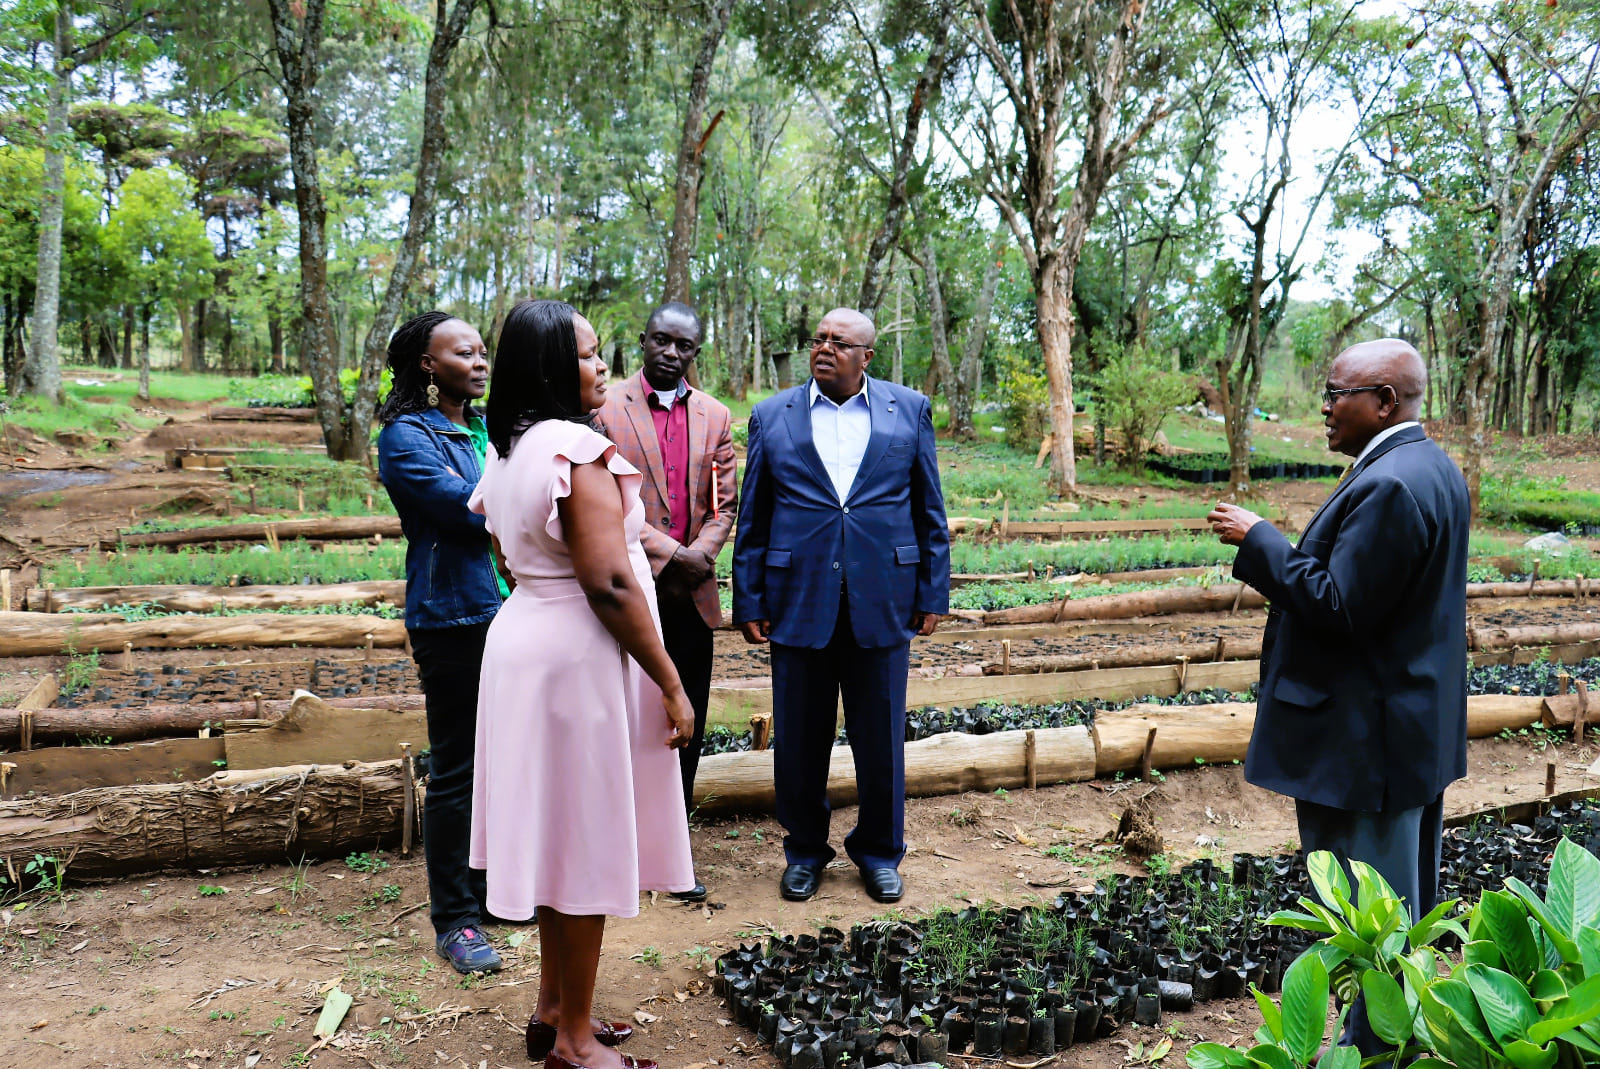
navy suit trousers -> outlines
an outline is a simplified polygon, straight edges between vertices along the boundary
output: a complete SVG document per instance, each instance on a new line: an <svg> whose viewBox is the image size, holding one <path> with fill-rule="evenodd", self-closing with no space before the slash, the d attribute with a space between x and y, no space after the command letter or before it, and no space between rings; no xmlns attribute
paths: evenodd
<svg viewBox="0 0 1600 1069"><path fill-rule="evenodd" d="M831 810L826 788L842 696L847 736L852 749L859 799L857 825L844 841L846 854L862 869L896 868L904 856L904 734L909 642L885 648L860 648L852 634L847 601L841 599L838 621L829 644L822 650L771 644L770 655L774 702L775 784L777 817L786 832L785 852L789 864L825 865L836 853L828 844Z"/></svg>
<svg viewBox="0 0 1600 1069"><path fill-rule="evenodd" d="M1318 850L1332 851L1349 879L1353 901L1358 887L1349 863L1352 859L1372 866L1407 904L1413 924L1437 905L1441 855L1443 794L1428 805L1378 812L1347 811L1296 799L1296 813L1302 847L1307 855ZM1340 1044L1357 1046L1364 1058L1392 1051L1373 1031L1365 1013L1364 997L1360 997L1351 1005Z"/></svg>

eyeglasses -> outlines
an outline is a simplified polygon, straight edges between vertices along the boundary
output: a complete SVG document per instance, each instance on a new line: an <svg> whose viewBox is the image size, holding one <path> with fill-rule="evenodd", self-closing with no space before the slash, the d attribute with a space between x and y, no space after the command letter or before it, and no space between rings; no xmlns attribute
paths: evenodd
<svg viewBox="0 0 1600 1069"><path fill-rule="evenodd" d="M1324 405L1330 405L1340 396L1362 392L1376 391L1391 388L1388 384L1379 384L1340 389L1324 389L1321 394L1321 399Z"/></svg>
<svg viewBox="0 0 1600 1069"><path fill-rule="evenodd" d="M699 346L698 342L689 338L677 338L661 333L654 333L650 335L650 340L656 348L665 350L670 348L675 350L681 355L689 355L695 352Z"/></svg>
<svg viewBox="0 0 1600 1069"><path fill-rule="evenodd" d="M844 342L836 339L813 337L808 339L808 344L812 350L818 350L830 346L838 353L848 355L850 351L859 349L864 350L870 348L868 345Z"/></svg>

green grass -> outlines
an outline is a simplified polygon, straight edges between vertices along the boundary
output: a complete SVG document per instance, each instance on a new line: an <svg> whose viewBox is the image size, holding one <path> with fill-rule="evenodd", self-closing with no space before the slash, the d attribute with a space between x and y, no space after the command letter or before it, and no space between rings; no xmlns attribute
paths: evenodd
<svg viewBox="0 0 1600 1069"><path fill-rule="evenodd" d="M182 546L176 551L138 548L115 554L59 561L48 568L44 581L58 587L113 586L160 584L197 585L228 585L234 578L254 584L330 583L404 578L405 544L400 540L391 540L369 551L338 550L330 552L314 549L302 542L284 542L275 554L262 547L240 547L211 551ZM82 562L81 572L73 561Z"/></svg>
<svg viewBox="0 0 1600 1069"><path fill-rule="evenodd" d="M950 603L951 609L991 611L1021 606L1047 603L1063 599L1072 599L1202 585L1202 576L1147 583L1135 582L1081 586L1040 580L1032 582L974 583L951 590Z"/></svg>
<svg viewBox="0 0 1600 1069"><path fill-rule="evenodd" d="M1096 573L1142 570L1147 568L1231 564L1237 551L1207 535L1187 536L1154 536L1088 541L1038 542L1034 541L978 542L958 538L951 545L951 568L953 572L987 574L1025 571L1031 563L1039 571L1052 566L1057 573L1089 572Z"/></svg>
<svg viewBox="0 0 1600 1069"><path fill-rule="evenodd" d="M6 422L26 427L42 438L51 439L58 430L82 431L121 440L129 428L144 429L155 425L159 421L137 415L131 405L117 403L99 404L86 402L69 391L66 400L60 405L34 397L16 397L8 400L9 409L0 418Z"/></svg>
<svg viewBox="0 0 1600 1069"><path fill-rule="evenodd" d="M229 397L230 378L219 374L152 370L150 377L151 398L191 402L219 401ZM113 397L130 403L137 396L138 370L69 366L62 369L65 391L69 397ZM98 380L101 385L81 386L74 381L79 378ZM113 375L120 376L115 381L108 378Z"/></svg>
<svg viewBox="0 0 1600 1069"><path fill-rule="evenodd" d="M1548 478L1492 473L1485 475L1482 481L1481 516L1486 521L1523 526L1539 530L1568 531L1577 535L1600 526L1600 492L1565 489L1565 479L1560 477Z"/></svg>
<svg viewBox="0 0 1600 1069"><path fill-rule="evenodd" d="M1494 581L1531 575L1534 563L1538 561L1540 578L1549 579L1570 579L1578 576L1593 577L1600 573L1600 557L1575 542L1569 553L1561 555L1540 554L1524 548L1521 540L1511 540L1473 533L1469 541L1469 576L1472 581ZM1504 566L1490 566L1490 560L1513 563L1510 572Z"/></svg>
<svg viewBox="0 0 1600 1069"><path fill-rule="evenodd" d="M230 465L231 495L238 504L248 507L251 503L250 486L255 486L254 505L257 510L294 511L303 503L305 509L324 516L395 515L388 495L369 470L357 464L335 461L321 455L284 451L260 450L238 454Z"/></svg>

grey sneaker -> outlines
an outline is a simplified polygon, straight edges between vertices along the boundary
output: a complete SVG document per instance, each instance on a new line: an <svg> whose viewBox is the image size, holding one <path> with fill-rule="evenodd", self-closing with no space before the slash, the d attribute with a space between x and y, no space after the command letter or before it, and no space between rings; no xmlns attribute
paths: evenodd
<svg viewBox="0 0 1600 1069"><path fill-rule="evenodd" d="M449 961L458 972L465 974L499 971L504 963L476 926L463 926L436 937L436 951Z"/></svg>

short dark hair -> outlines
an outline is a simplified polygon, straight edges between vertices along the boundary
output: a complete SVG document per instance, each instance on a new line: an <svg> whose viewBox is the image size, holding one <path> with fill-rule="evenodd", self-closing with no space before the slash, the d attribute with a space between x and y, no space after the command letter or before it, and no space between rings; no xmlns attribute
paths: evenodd
<svg viewBox="0 0 1600 1069"><path fill-rule="evenodd" d="M697 333L703 343L705 333L702 319L693 307L681 301L667 301L658 306L650 313L644 328L648 332L659 317L666 313L674 313L688 317L693 323Z"/></svg>
<svg viewBox="0 0 1600 1069"><path fill-rule="evenodd" d="M440 324L458 318L437 309L416 315L401 325L392 336L387 347L388 365L392 373L391 390L376 414L385 426L404 414L422 411L429 407L426 398L427 377L421 366L421 358L428 350L433 332Z"/></svg>
<svg viewBox="0 0 1600 1069"><path fill-rule="evenodd" d="M578 368L579 360L574 321L577 311L563 301L525 299L514 305L505 318L497 343L486 414L488 438L501 458L509 455L514 438L538 423L552 418L587 424L589 417L581 407Z"/></svg>

